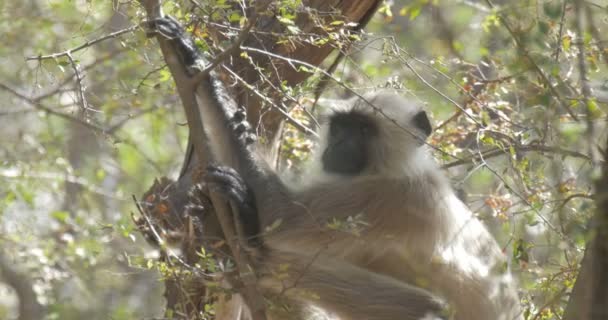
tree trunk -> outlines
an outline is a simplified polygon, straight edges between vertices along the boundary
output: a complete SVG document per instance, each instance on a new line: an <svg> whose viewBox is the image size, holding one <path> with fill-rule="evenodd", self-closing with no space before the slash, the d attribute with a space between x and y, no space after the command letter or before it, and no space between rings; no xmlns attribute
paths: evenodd
<svg viewBox="0 0 608 320"><path fill-rule="evenodd" d="M597 196L596 200L597 210L594 218L591 223L590 231L592 238L588 244L583 257L576 282L570 296L570 300L565 311L564 320L593 320L608 319L608 157L605 156L602 171L602 176L596 183L596 192Z"/></svg>

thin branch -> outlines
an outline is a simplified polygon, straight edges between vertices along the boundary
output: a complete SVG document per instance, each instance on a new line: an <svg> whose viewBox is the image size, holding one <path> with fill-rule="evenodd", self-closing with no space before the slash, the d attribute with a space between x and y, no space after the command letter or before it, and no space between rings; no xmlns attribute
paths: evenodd
<svg viewBox="0 0 608 320"><path fill-rule="evenodd" d="M98 134L111 138L110 140L114 143L119 142L125 145L132 147L158 172L162 172L158 164L151 159L138 148L136 144L127 139L123 139L115 135L115 133L120 127L112 126L114 127L108 129L94 124L85 120L60 112L46 106L38 100L40 96L33 98L31 98L19 92L6 84L0 82L0 88L5 90L34 107L35 109L60 118L83 126L88 129L89 129Z"/></svg>
<svg viewBox="0 0 608 320"><path fill-rule="evenodd" d="M300 60L287 57L264 50L251 47L242 46L241 49L245 51L249 51L267 55L267 56L285 61L291 67L295 70L301 70L295 65L300 65L312 70L318 71L352 94L363 101L383 116L401 129L409 133L415 138L420 140L420 142L425 144L431 148L444 155L454 159L461 160L460 158L449 153L439 148L428 143L412 132L400 124L394 119L385 114L383 110L379 108L369 101L363 96L325 70L309 63Z"/></svg>
<svg viewBox="0 0 608 320"><path fill-rule="evenodd" d="M562 13L560 21L560 25L558 34L557 38L556 49L554 56L555 61L559 63L559 56L561 51L562 45L562 39L565 22L565 17L567 5L568 1L564 0L562 0Z"/></svg>
<svg viewBox="0 0 608 320"><path fill-rule="evenodd" d="M76 90L78 94L78 101L81 107L83 114L86 115L86 113L89 109L87 100L85 96L85 87L83 83L83 78L79 70L78 71L78 66L73 58L72 54L68 51L67 56L74 71L77 86Z"/></svg>
<svg viewBox="0 0 608 320"><path fill-rule="evenodd" d="M543 222L546 225L557 235L563 240L567 242L570 245L574 246L573 241L570 239L552 224L550 220L534 206L532 204L528 199L508 183L503 176L498 173L493 167L488 164L482 153L479 152L480 160L484 167L488 170L501 181L507 190L508 190L517 197L537 215ZM477 138L476 140L479 148L480 135L482 134L483 130L479 130L477 134Z"/></svg>
<svg viewBox="0 0 608 320"><path fill-rule="evenodd" d="M575 151L565 149L558 147L539 145L514 145L513 147L516 152L531 152L548 153L584 159L584 160L591 161L591 157L585 154ZM502 149L498 148L482 152L467 158L462 159L448 163L442 166L444 169L466 164L475 163L483 159L486 159L503 155L509 155L510 153Z"/></svg>
<svg viewBox="0 0 608 320"><path fill-rule="evenodd" d="M55 110L44 105L40 102L33 99L21 93L16 90L5 84L0 82L0 89L3 89L11 93L17 97L25 101L37 109L43 111L47 113L61 118L81 125L87 128L92 130L97 133L104 135L109 135L106 129L89 122L83 120Z"/></svg>
<svg viewBox="0 0 608 320"><path fill-rule="evenodd" d="M436 131L442 128L448 124L449 123L455 120L461 115L462 115L463 111L459 109L460 110L456 110L456 112L451 116L447 119L435 127L434 130Z"/></svg>
<svg viewBox="0 0 608 320"><path fill-rule="evenodd" d="M488 109L495 110L495 108L489 105L486 101L482 101L470 90L466 89L452 77L437 68L434 67L428 63L416 57L398 45L392 37L391 38L396 49L405 54L411 59L441 76L457 87L460 92L467 95L471 100ZM505 82L517 76L519 74L504 76L494 79L475 79L479 82L484 84ZM521 128L521 125L514 123L513 120L503 115L499 112L496 112L503 120ZM462 106L456 104L455 106L462 112L464 112L470 118L472 117L464 111ZM438 90L432 87L429 87L437 92ZM451 102L453 99L446 99ZM475 67L479 68L478 63Z"/></svg>
<svg viewBox="0 0 608 320"><path fill-rule="evenodd" d="M241 45L247 38L250 32L255 25L259 16L259 13L265 11L272 2L273 1L265 1L260 7L255 9L251 16L248 20L247 25L243 28L238 36L232 44L226 49L221 52L215 57L213 61L206 66L204 70L203 70L193 78L194 84L197 85L207 77L208 73L221 63L227 58L235 53L239 50Z"/></svg>
<svg viewBox="0 0 608 320"><path fill-rule="evenodd" d="M128 114L125 118L110 126L107 130L108 134L112 134L118 130L129 121L157 110L160 108L158 106L154 106L148 108L142 109L133 114Z"/></svg>
<svg viewBox="0 0 608 320"><path fill-rule="evenodd" d="M18 168L6 168L0 170L0 177L7 179L11 179L22 180L26 179L39 180L64 181L82 186L87 191L101 196L121 201L125 201L126 199L120 197L116 194L95 185L84 178L64 172L40 171L35 171Z"/></svg>
<svg viewBox="0 0 608 320"><path fill-rule="evenodd" d="M529 53L527 49L517 34L504 15L498 13L499 20L508 32L514 41L516 45L523 57L525 57L541 80L547 87L559 104L574 120L578 120L578 116L572 111L570 107L565 104L561 95L544 72ZM491 0L486 0L486 2L491 9L495 10L496 8Z"/></svg>
<svg viewBox="0 0 608 320"><path fill-rule="evenodd" d="M228 72L240 83L261 99L266 102L270 104L283 115L288 123L292 125L297 129L308 135L311 135L316 137L318 136L316 132L298 121L298 120L294 118L280 106L276 105L272 100L254 88L235 72L228 68L229 67L224 66L224 69Z"/></svg>
<svg viewBox="0 0 608 320"><path fill-rule="evenodd" d="M534 316L534 317L530 319L533 320L542 319L543 315L545 315L544 310L560 302L561 298L563 297L565 293L568 288L565 284L558 292L553 294L551 298L546 301L543 305L538 308L538 310Z"/></svg>
<svg viewBox="0 0 608 320"><path fill-rule="evenodd" d="M486 127L481 123L462 106L457 102L436 88L417 72L409 62L400 55L398 54L401 49L393 39L393 51L401 62L406 65L409 70L425 85L445 99L454 105L459 109L472 121L481 128Z"/></svg>
<svg viewBox="0 0 608 320"><path fill-rule="evenodd" d="M56 94L73 79L76 75L74 72L66 77L52 88L31 98L32 101L40 101L45 99ZM82 72L85 72L92 68L96 66L101 62L109 60L113 58L117 55L126 51L126 48L119 48L108 53L83 66L80 68Z"/></svg>
<svg viewBox="0 0 608 320"><path fill-rule="evenodd" d="M561 200L561 203L558 208L557 211L561 211L571 200L578 198L582 198L588 200L593 200L595 199L594 195L589 194L585 193L574 193L576 194L572 194Z"/></svg>
<svg viewBox="0 0 608 320"><path fill-rule="evenodd" d="M73 53L108 39L115 38L121 35L135 30L141 26L135 25L124 29L120 30L98 38L93 40L88 41L76 47L69 49L65 51L46 55L31 56L26 58L26 61L36 60L41 61L41 60L54 59L61 57L68 57Z"/></svg>
<svg viewBox="0 0 608 320"><path fill-rule="evenodd" d="M164 65L155 68L144 75L144 76L139 82L135 90L135 92L139 92L142 86L143 87L146 80L154 74L167 67L166 64L162 64Z"/></svg>

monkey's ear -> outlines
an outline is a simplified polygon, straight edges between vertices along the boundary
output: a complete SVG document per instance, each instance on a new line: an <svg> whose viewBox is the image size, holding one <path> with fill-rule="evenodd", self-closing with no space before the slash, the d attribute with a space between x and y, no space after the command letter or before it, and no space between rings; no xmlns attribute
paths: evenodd
<svg viewBox="0 0 608 320"><path fill-rule="evenodd" d="M431 134L432 130L432 127L425 111L420 111L414 116L413 121L417 128L419 128L427 137Z"/></svg>

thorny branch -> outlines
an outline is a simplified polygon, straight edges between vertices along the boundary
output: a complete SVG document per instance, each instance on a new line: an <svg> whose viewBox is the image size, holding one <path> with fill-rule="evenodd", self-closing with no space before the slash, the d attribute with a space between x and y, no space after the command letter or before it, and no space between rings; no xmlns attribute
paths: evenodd
<svg viewBox="0 0 608 320"><path fill-rule="evenodd" d="M55 110L49 107L38 101L40 99L33 99L24 94L23 94L12 88L6 84L0 82L0 89L3 89L9 92L15 96L25 101L37 109L43 111L47 113L61 118L81 125L87 128L92 130L97 133L105 135L107 134L107 130L104 128L87 121L83 120Z"/></svg>
<svg viewBox="0 0 608 320"><path fill-rule="evenodd" d="M47 55L30 56L26 58L26 61L36 60L39 61L50 59L55 59L66 56L74 72L76 79L76 84L77 86L76 91L78 95L78 100L84 115L88 111L90 111L89 105L85 95L84 75L83 77L84 68L81 68L74 58L73 53L91 46L106 40L115 38L123 34L136 30L140 25L136 25L123 29L119 30L93 40L88 41L76 47L60 52Z"/></svg>
<svg viewBox="0 0 608 320"><path fill-rule="evenodd" d="M54 59L62 57L68 57L73 53L91 46L103 41L114 38L126 33L131 32L135 30L141 26L137 25L122 29L117 31L93 40L88 41L76 47L60 52L47 55L30 56L25 59L28 61L35 60L39 61L49 59Z"/></svg>
<svg viewBox="0 0 608 320"><path fill-rule="evenodd" d="M135 151L147 161L145 162L149 164L158 172L162 172L162 171L156 162L151 159L140 150L137 145L128 139L121 138L116 135L116 131L122 127L126 122L134 117L155 110L152 108L146 109L137 114L115 124L108 128L94 124L94 123L56 110L44 104L41 100L48 98L51 95L58 92L61 88L61 84L55 87L55 89L43 94L31 98L8 85L4 83L0 82L0 88L8 92L32 106L37 110L43 111L47 114L84 126L86 128L91 130L96 133L110 138L111 141L115 142L119 142L123 144L134 148Z"/></svg>

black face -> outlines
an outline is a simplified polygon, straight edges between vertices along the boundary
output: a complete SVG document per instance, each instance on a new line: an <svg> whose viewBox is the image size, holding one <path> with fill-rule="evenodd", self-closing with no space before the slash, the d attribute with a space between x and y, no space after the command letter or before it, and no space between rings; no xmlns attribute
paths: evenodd
<svg viewBox="0 0 608 320"><path fill-rule="evenodd" d="M377 129L368 116L362 115L355 112L339 113L333 116L330 120L329 134L327 148L323 151L322 160L324 170L328 172L349 175L357 174L364 170L368 163L368 151L370 139L377 134Z"/></svg>
<svg viewBox="0 0 608 320"><path fill-rule="evenodd" d="M432 127L428 118L425 111L420 111L414 116L413 121L416 127L420 129L425 135L425 137L427 137L431 134L432 130Z"/></svg>

